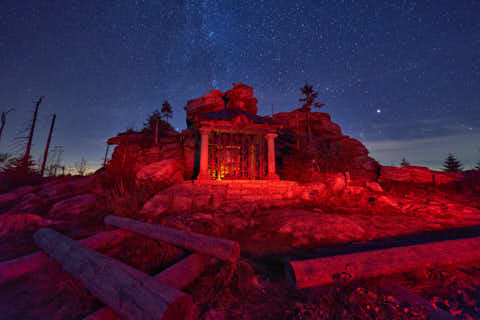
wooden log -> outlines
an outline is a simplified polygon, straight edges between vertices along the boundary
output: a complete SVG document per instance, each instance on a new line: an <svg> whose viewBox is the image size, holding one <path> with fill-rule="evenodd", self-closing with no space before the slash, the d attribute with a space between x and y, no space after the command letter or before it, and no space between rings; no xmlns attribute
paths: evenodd
<svg viewBox="0 0 480 320"><path fill-rule="evenodd" d="M205 271L206 267L218 261L214 258L197 253L193 253L179 262L171 266L154 277L154 278L164 284L177 289L182 289L192 282ZM117 314L109 307L105 307L91 314L82 320L118 320L119 318Z"/></svg>
<svg viewBox="0 0 480 320"><path fill-rule="evenodd" d="M129 266L88 248L72 240L49 228L42 228L37 231L33 237L36 244L45 251L52 258L59 262L61 266L75 278L81 281L86 288L95 296L108 305L120 315L128 319L182 319L191 318L194 307L190 296L178 290L162 284L151 277Z"/></svg>
<svg viewBox="0 0 480 320"><path fill-rule="evenodd" d="M44 252L38 252L29 255L6 261L0 263L0 285L9 281L13 281L24 275L33 273L54 263ZM121 230L116 230L114 231L110 231L102 232L87 238L78 241L82 244L94 250L109 246L115 246L119 244L127 238L133 236L133 234L127 231Z"/></svg>
<svg viewBox="0 0 480 320"><path fill-rule="evenodd" d="M466 239L443 241L425 244L400 247L320 258L288 262L285 267L285 273L288 281L294 286L299 289L327 284L333 282L333 275L345 271L349 273L353 279L357 279L374 277L402 272L408 272L422 267L471 262L480 259L480 237Z"/></svg>
<svg viewBox="0 0 480 320"><path fill-rule="evenodd" d="M434 306L428 301L422 297L412 292L406 288L395 282L390 280L383 279L378 283L380 291L385 295L394 296L401 304L407 304L414 307L418 307L423 310L428 319L445 320L452 320L457 319L448 312L440 308Z"/></svg>
<svg viewBox="0 0 480 320"><path fill-rule="evenodd" d="M238 242L204 235L151 224L139 222L131 219L112 216L107 216L105 219L105 224L114 226L158 240L162 241L190 250L217 258L223 260L233 262L237 260L240 254L240 247Z"/></svg>

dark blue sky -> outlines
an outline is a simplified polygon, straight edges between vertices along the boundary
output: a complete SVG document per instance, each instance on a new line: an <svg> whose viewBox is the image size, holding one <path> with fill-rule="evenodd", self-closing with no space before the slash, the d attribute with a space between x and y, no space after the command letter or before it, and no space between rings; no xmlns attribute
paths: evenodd
<svg viewBox="0 0 480 320"><path fill-rule="evenodd" d="M454 152L468 169L480 158L480 1L384 1L208 1L31 1L5 0L0 2L0 112L12 107L16 110L9 115L0 146L0 151L13 151L16 131L27 123L37 96L46 95L40 110L39 130L34 142L38 155L45 144L51 113L57 113L57 124L52 144L64 146L66 166L84 156L92 167L98 167L104 152L106 139L129 127L140 127L148 114L168 99L174 108L173 126L180 129L185 127L184 107L187 101L208 92L210 75L217 89L228 90L233 82L243 82L254 87L260 114L270 114L272 103L276 111L288 111L299 107L300 88L308 81L319 93L320 102L345 133L361 140L382 164L398 164L403 156L413 164L439 167L448 152Z"/></svg>

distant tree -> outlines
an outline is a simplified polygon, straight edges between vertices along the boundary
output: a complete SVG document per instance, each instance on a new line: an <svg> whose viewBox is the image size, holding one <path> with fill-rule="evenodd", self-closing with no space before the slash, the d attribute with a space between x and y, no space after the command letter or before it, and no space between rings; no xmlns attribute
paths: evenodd
<svg viewBox="0 0 480 320"><path fill-rule="evenodd" d="M306 83L304 87L301 88L302 95L304 95L304 97L299 99L300 102L303 102L302 109L306 110L305 114L306 118L306 127L308 143L312 142L311 141L311 133L310 116L311 106L314 106L316 108L320 108L324 106L324 104L321 104L315 101L316 100L318 96L318 92L317 92L313 90L313 86Z"/></svg>
<svg viewBox="0 0 480 320"><path fill-rule="evenodd" d="M41 177L37 170L34 162L30 156L27 160L24 155L17 157L8 159L7 163L1 171L0 174L0 193L6 192L15 188L27 185L35 185L41 182Z"/></svg>
<svg viewBox="0 0 480 320"><path fill-rule="evenodd" d="M169 102L166 99L162 105L161 111L162 117L166 119L167 123L169 123L169 119L172 118L173 111L171 106Z"/></svg>
<svg viewBox="0 0 480 320"><path fill-rule="evenodd" d="M75 171L76 169L77 174L83 176L86 172L88 167L87 166L87 162L85 158L83 156L80 161L75 163L74 165Z"/></svg>
<svg viewBox="0 0 480 320"><path fill-rule="evenodd" d="M404 166L410 166L410 164L406 158L403 158L401 162L401 166L403 167Z"/></svg>
<svg viewBox="0 0 480 320"><path fill-rule="evenodd" d="M0 153L0 163L4 163L8 161L8 159L12 156L8 153Z"/></svg>
<svg viewBox="0 0 480 320"><path fill-rule="evenodd" d="M448 172L460 172L463 170L463 166L459 160L457 160L456 156L451 153L449 153L443 165L443 171Z"/></svg>
<svg viewBox="0 0 480 320"><path fill-rule="evenodd" d="M59 170L62 170L62 174L63 172L65 167L62 163L64 150L63 146L54 146L49 154L51 154L50 155L47 162L45 174L47 176L55 176L59 174Z"/></svg>
<svg viewBox="0 0 480 320"><path fill-rule="evenodd" d="M476 170L480 170L480 160L479 160L476 165L475 168Z"/></svg>
<svg viewBox="0 0 480 320"><path fill-rule="evenodd" d="M318 92L317 92L313 90L313 86L306 83L304 87L301 88L301 91L304 96L304 97L299 99L299 101L304 103L301 108L306 108L310 109L311 105L312 106L316 108L320 108L324 106L324 104L319 103L314 100L316 100L318 96Z"/></svg>
<svg viewBox="0 0 480 320"><path fill-rule="evenodd" d="M4 168L8 163L10 158L11 158L11 154L7 153L0 153L0 169Z"/></svg>
<svg viewBox="0 0 480 320"><path fill-rule="evenodd" d="M144 130L153 131L155 130L155 125L156 127L157 122L161 121L162 117L162 115L158 109L156 109L148 116L145 123L144 124Z"/></svg>
<svg viewBox="0 0 480 320"><path fill-rule="evenodd" d="M173 130L169 123L163 120L162 119L162 115L158 109L156 109L148 116L145 123L144 124L143 132L153 135L157 141L158 136L162 134L162 132L169 131Z"/></svg>

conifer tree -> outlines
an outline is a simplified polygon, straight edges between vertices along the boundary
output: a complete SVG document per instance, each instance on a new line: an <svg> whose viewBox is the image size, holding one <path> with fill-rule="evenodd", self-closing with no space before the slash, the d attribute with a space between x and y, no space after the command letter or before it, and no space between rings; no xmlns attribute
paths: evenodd
<svg viewBox="0 0 480 320"><path fill-rule="evenodd" d="M463 166L459 160L457 160L456 156L451 153L449 153L443 165L443 171L448 172L460 172L463 170Z"/></svg>
<svg viewBox="0 0 480 320"><path fill-rule="evenodd" d="M306 118L306 124L307 140L309 144L311 141L311 136L310 113L311 109L310 107L312 106L319 109L320 108L324 106L324 104L319 103L314 100L316 100L318 96L318 91L317 93L314 89L313 91L313 86L306 83L304 87L301 88L302 95L304 95L304 97L299 99L300 102L303 102L302 109L306 110L305 114Z"/></svg>
<svg viewBox="0 0 480 320"><path fill-rule="evenodd" d="M167 123L169 123L169 120L172 116L173 111L171 106L167 100L166 99L162 105L161 111L162 117L166 119Z"/></svg>
<svg viewBox="0 0 480 320"><path fill-rule="evenodd" d="M401 164L402 168L404 166L410 166L410 164L406 158L402 158Z"/></svg>
<svg viewBox="0 0 480 320"><path fill-rule="evenodd" d="M301 88L301 91L304 96L304 97L299 99L300 102L304 102L304 103L301 108L306 108L310 109L311 106L314 106L316 108L320 108L324 106L324 104L321 104L315 101L316 100L318 96L318 92L317 92L313 90L313 86L306 83L304 87Z"/></svg>
<svg viewBox="0 0 480 320"><path fill-rule="evenodd" d="M161 120L162 116L162 115L158 109L156 109L147 117L146 122L145 124L144 122L144 130L153 131L155 128L156 123Z"/></svg>

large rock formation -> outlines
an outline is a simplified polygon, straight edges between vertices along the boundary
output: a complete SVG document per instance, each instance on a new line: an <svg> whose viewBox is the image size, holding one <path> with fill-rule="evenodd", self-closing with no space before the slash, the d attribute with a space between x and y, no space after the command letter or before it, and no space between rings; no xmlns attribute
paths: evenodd
<svg viewBox="0 0 480 320"><path fill-rule="evenodd" d="M179 182L183 180L184 164L184 154L182 144L182 137L177 131L162 131L158 140L158 144L155 144L153 135L146 132L136 132L120 134L108 140L107 144L116 144L112 157L107 166L107 171L127 176L135 177L139 183L148 181L156 183L165 181L171 183Z"/></svg>
<svg viewBox="0 0 480 320"><path fill-rule="evenodd" d="M449 183L460 180L462 174L454 173L448 173L436 171L431 170L425 167L413 166L394 167L390 166L382 166L380 173L380 181L390 181L411 183L430 184L444 184Z"/></svg>
<svg viewBox="0 0 480 320"><path fill-rule="evenodd" d="M219 90L214 90L204 96L188 101L185 107L187 114L187 125L190 125L193 119L198 115L217 111L225 109L237 109L245 111L252 114L257 114L258 109L257 104L258 100L254 97L253 88L241 83L237 84L233 83L233 88L225 92L225 93Z"/></svg>
<svg viewBox="0 0 480 320"><path fill-rule="evenodd" d="M329 114L318 112L312 112L308 109L303 108L292 111L273 114L273 120L283 123L284 127L277 139L277 163L282 179L303 179L315 179L315 176L322 173L347 172L355 179L372 179L377 176L380 165L372 158L368 156L369 152L361 142L348 136L342 134L340 127L331 121Z"/></svg>

